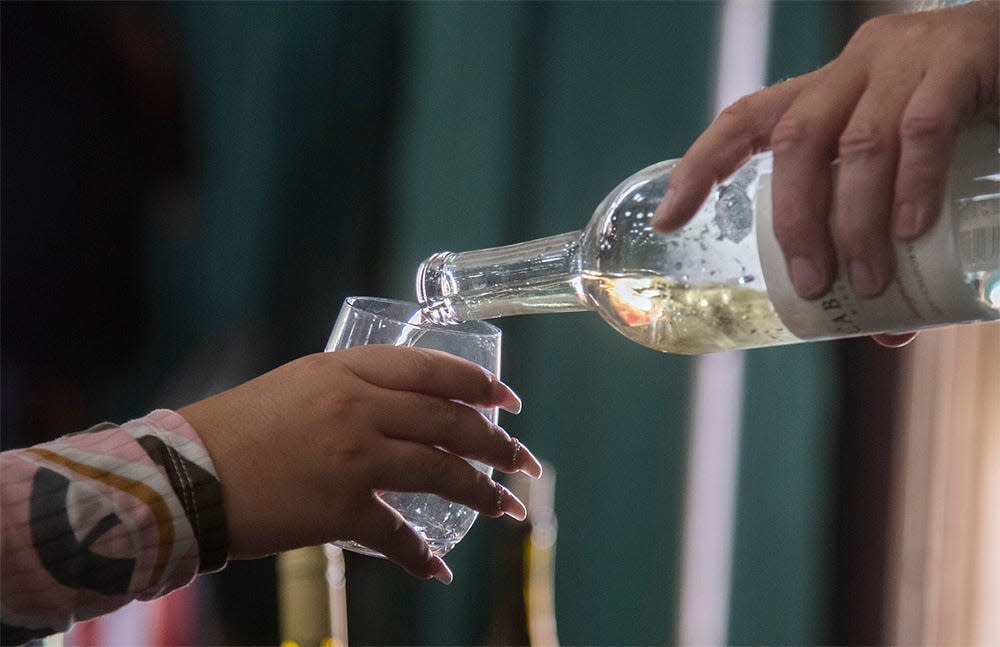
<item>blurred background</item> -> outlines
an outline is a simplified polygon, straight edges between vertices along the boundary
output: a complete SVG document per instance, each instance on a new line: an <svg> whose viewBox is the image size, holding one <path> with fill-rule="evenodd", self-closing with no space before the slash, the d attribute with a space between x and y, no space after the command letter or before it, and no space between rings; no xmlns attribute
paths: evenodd
<svg viewBox="0 0 1000 647"><path fill-rule="evenodd" d="M433 251L484 248L582 228L605 193L635 169L682 153L729 97L814 69L834 56L861 22L890 3L732 0L642 3L2 3L2 16L2 257L2 448L36 443L107 420L124 421L158 407L180 407L324 346L343 297L359 293L411 299L416 265ZM628 342L588 312L504 320L503 376L526 400L523 414L500 420L558 473L554 510L559 523L552 587L559 640L566 644L853 644L998 641L1000 601L1000 421L996 401L1000 360L996 326L924 334L906 351L887 351L864 339L729 354L707 361L661 354ZM392 564L347 554L347 616L352 644L515 644L525 642L519 569L521 535L499 520L481 519L447 559L457 576L450 587L413 580ZM156 603L137 603L78 633L78 644L276 644L282 640L275 559L235 563ZM706 408L732 411L720 445L700 444Z"/></svg>

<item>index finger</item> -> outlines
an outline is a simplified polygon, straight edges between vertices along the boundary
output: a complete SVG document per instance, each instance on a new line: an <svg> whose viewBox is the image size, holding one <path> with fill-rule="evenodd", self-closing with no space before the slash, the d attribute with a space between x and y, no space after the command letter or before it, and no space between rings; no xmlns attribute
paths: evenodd
<svg viewBox="0 0 1000 647"><path fill-rule="evenodd" d="M445 352L431 349L385 345L367 345L337 351L346 361L346 366L359 377L369 383L387 389L408 391L460 401L468 404L487 407L496 406L515 414L521 411L521 401L514 391L490 371L470 361Z"/></svg>
<svg viewBox="0 0 1000 647"><path fill-rule="evenodd" d="M777 84L743 97L722 111L690 147L671 173L668 190L655 212L651 224L657 231L666 232L675 230L686 224L705 200L713 185L727 178L754 154L766 149L770 142L770 134L778 120L806 85L814 79L817 71Z"/></svg>

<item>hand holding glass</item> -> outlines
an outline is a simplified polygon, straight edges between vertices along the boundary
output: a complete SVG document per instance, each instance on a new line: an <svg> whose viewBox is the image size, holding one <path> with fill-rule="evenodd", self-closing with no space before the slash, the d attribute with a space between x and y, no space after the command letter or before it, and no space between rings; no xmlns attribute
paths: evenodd
<svg viewBox="0 0 1000 647"><path fill-rule="evenodd" d="M471 361L500 377L501 330L491 325L477 320L453 326L443 326L421 322L418 304L377 298L351 297L345 301L326 347L327 352L363 345L383 344L424 348L442 351ZM477 517L477 512L465 506L428 493L382 492L381 498L400 513L413 529L425 539L435 555L441 556L453 548L466 534ZM513 468L535 471L536 460L526 450L518 456L520 445L515 443L511 459ZM356 542L345 540L334 543L344 549L380 557L384 556ZM498 412L495 408L476 408L493 423L497 424ZM491 467L475 461L468 461L476 468L488 475L492 473ZM498 497L510 496L498 486Z"/></svg>

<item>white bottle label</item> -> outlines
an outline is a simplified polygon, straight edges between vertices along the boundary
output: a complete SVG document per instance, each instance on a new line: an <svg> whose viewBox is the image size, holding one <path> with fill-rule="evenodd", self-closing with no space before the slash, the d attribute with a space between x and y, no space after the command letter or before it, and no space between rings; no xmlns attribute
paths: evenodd
<svg viewBox="0 0 1000 647"><path fill-rule="evenodd" d="M773 232L771 184L770 177L763 177L757 188L757 229L758 249L768 293L782 321L791 332L802 339L817 339L885 332L905 332L931 326L995 318L998 314L981 303L975 289L967 282L961 266L953 229L950 207L946 207L932 230L915 241L897 242L897 276L881 296L871 299L859 299L848 286L846 266L841 265L838 279L829 293L819 299L808 301L797 296L788 276L784 257Z"/></svg>

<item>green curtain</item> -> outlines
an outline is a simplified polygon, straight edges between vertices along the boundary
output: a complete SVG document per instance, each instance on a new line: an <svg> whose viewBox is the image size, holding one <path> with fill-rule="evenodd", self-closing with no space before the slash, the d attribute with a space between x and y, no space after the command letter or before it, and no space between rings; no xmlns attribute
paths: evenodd
<svg viewBox="0 0 1000 647"><path fill-rule="evenodd" d="M515 4L419 4L413 5L397 153L390 292L409 297L415 265L432 252L493 246L582 228L603 196L635 169L681 151L705 122L715 5L707 3L629 4L577 3ZM672 637L690 359L659 354L631 344L589 313L499 321L505 333L505 376L526 400L519 417L502 416L502 423L557 469L556 512L559 523L556 592L560 638L567 644L662 644ZM457 581L447 590L428 587L420 592L421 639L429 643L467 643L477 638L469 625L478 619L456 609L490 583L476 580L474 545L462 545L453 552ZM489 533L490 521L484 520L472 532Z"/></svg>
<svg viewBox="0 0 1000 647"><path fill-rule="evenodd" d="M822 343L751 351L747 352L739 482L737 494L731 589L729 643L736 645L820 644L828 641L827 606L832 573L827 572L832 556L829 516L832 509L833 445L836 420L836 377L834 344ZM836 53L841 33L837 26L841 9L835 2L774 2L768 72L768 84L818 68Z"/></svg>
<svg viewBox="0 0 1000 647"><path fill-rule="evenodd" d="M600 199L624 177L647 164L682 153L709 119L718 6L717 2L315 4L180 4L175 12L192 55L192 92L203 146L203 228L191 240L158 243L167 301L190 303L197 317L179 321L189 340L206 334L222 335L279 309L294 311L297 338L285 353L319 349L344 294L367 292L412 299L415 266L431 252L499 245L582 228ZM665 644L673 641L691 359L653 352L627 341L588 312L504 320L504 375L526 400L523 414L500 422L556 467L558 522L556 601L559 635L564 644ZM760 351L749 354L731 616L732 643L810 643L823 638L826 434L832 379L826 346ZM457 574L451 587L417 582L376 560L349 558L352 637L359 643L476 644L486 639L495 594L488 579L492 520L482 518L448 559ZM824 4L779 3L771 70L778 77L800 71L828 55L822 43ZM357 231L362 224L377 235L374 244Z"/></svg>

